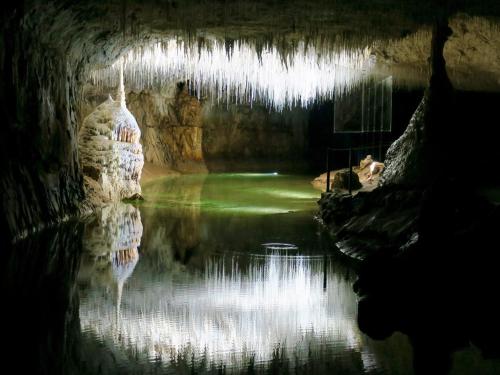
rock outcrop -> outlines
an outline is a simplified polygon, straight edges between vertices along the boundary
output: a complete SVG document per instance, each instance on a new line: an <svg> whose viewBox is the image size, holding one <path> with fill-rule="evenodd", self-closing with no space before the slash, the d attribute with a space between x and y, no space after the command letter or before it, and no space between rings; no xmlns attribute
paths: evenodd
<svg viewBox="0 0 500 375"><path fill-rule="evenodd" d="M371 155L368 155L360 161L359 166L354 166L351 183L352 184L351 188L356 193L359 191L368 192L373 190L378 187L381 174L385 168L385 164L374 160ZM349 190L349 171L347 168L338 170L330 171L330 189ZM317 189L322 191L326 191L327 173L323 173L312 181L312 185Z"/></svg>
<svg viewBox="0 0 500 375"><path fill-rule="evenodd" d="M452 158L458 145L453 142L453 105L454 101L453 88L448 78L443 53L444 45L451 33L445 17L436 20L431 47L429 87L403 135L389 148L381 178L381 186L372 192L351 197L333 193L324 193L320 201L320 210L323 220L331 226L337 238L337 244L342 251L360 258L378 255L387 251L393 254L421 246L424 237L432 238L429 242L437 241L445 238L452 239L460 232L459 227L469 227L472 232L478 223L476 218L493 210L480 199L467 192L458 195L458 187L448 190L458 176L456 163ZM472 214L465 220L460 213L469 210ZM448 166L445 175L442 170L444 165Z"/></svg>
<svg viewBox="0 0 500 375"><path fill-rule="evenodd" d="M411 187L428 186L443 177L442 170L443 164L448 166L448 177L457 177L458 167L456 162L453 158L459 148L454 139L456 137L455 100L454 90L447 73L443 52L445 44L452 32L445 20L438 20L434 27L429 62L429 86L426 90L423 98L404 133L388 150L385 163L386 168L382 175L382 185L392 184Z"/></svg>
<svg viewBox="0 0 500 375"><path fill-rule="evenodd" d="M79 145L80 161L83 173L88 205L95 206L109 202L115 202L125 198L130 198L141 194L141 188L139 182L144 162L140 140L141 132L134 116L130 113L125 104L124 92L120 92L120 101L114 101L111 97L95 109L84 121L79 133Z"/></svg>
<svg viewBox="0 0 500 375"><path fill-rule="evenodd" d="M333 189L350 189L355 190L359 189L363 186L360 182L358 174L353 171L351 172L347 167L346 169L342 169L336 172L333 177L332 186Z"/></svg>

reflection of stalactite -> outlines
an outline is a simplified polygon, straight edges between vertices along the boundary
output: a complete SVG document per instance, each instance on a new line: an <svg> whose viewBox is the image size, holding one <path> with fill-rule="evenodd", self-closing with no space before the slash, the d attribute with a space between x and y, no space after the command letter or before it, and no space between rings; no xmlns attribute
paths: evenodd
<svg viewBox="0 0 500 375"><path fill-rule="evenodd" d="M112 254L112 258L113 268L120 269L120 268L125 266L138 257L138 253L137 248L131 248L133 249L128 249L119 251Z"/></svg>
<svg viewBox="0 0 500 375"><path fill-rule="evenodd" d="M102 299L102 294L94 293L95 300L87 299L81 309L82 328L90 330L105 341L114 340L115 345L126 342L133 342L137 349L144 352L161 354L162 361L168 362L176 354L188 349L196 360L203 355L209 362L218 363L223 362L229 366L241 366L245 361L246 355L252 353L258 361L269 361L278 342L288 354L293 350L299 362L305 362L309 348L327 340L336 343L337 350L361 347L363 338L359 334L355 321L356 299L350 284L332 262L324 258L290 257L274 254L261 258L255 258L246 266L236 258L207 258L203 273L197 273L185 278L185 269L181 270L183 277L175 272L160 273L152 280L144 274L136 280L139 284L117 297L124 299L122 309ZM123 292L123 285L117 285L117 293ZM97 312L101 318L97 321L94 317Z"/></svg>
<svg viewBox="0 0 500 375"><path fill-rule="evenodd" d="M116 316L118 320L120 317L121 299L122 301L123 288L125 281L130 277L134 270L139 258L137 247L129 249L118 251L111 254L111 258L112 268L113 275L116 282Z"/></svg>

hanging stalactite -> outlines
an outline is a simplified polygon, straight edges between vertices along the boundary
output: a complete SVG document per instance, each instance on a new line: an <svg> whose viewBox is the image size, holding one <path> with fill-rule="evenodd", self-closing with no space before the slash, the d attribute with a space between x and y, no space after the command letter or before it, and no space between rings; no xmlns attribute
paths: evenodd
<svg viewBox="0 0 500 375"><path fill-rule="evenodd" d="M145 88L166 86L170 83L178 81L190 81L189 90L199 98L208 97L217 102L238 103L252 103L258 100L273 109L280 110L296 106L307 107L316 101L332 99L335 93L340 94L347 91L365 77L373 65L370 59L370 49L341 49L335 50L329 47L319 49L303 41L289 45L283 40L279 41L278 45L270 43L256 47L246 42L227 39L223 41L216 40L192 43L177 39L171 39L165 42L159 43L132 50L124 56L123 73L132 88L141 90ZM110 67L92 72L91 79L94 84L109 87L116 85L122 62L119 60Z"/></svg>

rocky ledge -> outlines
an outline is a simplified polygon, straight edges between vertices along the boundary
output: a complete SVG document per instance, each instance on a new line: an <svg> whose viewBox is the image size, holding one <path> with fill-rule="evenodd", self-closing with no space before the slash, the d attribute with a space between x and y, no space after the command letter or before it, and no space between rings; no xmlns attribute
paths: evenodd
<svg viewBox="0 0 500 375"><path fill-rule="evenodd" d="M319 215L324 224L328 226L340 251L356 259L364 260L373 256L396 256L420 247L434 248L437 244L448 246L459 238L482 238L491 237L493 230L488 233L486 229L500 222L500 207L496 206L465 188L457 187L458 183L451 181L440 181L424 189L412 189L394 185L382 186L371 192L360 192L353 196L337 190L323 193L319 202L320 208Z"/></svg>

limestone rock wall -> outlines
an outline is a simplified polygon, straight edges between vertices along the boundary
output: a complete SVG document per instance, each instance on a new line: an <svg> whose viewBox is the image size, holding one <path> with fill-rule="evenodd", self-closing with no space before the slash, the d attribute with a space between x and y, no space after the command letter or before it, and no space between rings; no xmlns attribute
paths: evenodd
<svg viewBox="0 0 500 375"><path fill-rule="evenodd" d="M426 105L426 98L424 98L417 108L404 132L390 147L387 152L385 159L386 168L383 172L381 180L383 184L391 183L399 185L405 185L416 186L424 182L426 177L425 164L423 159L423 150L424 146L423 137L424 108Z"/></svg>
<svg viewBox="0 0 500 375"><path fill-rule="evenodd" d="M128 96L129 106L141 125L145 159L148 162L180 171L194 173L207 171L203 158L202 145L202 105L198 99L188 94L187 89L183 84L173 84L159 91L130 92Z"/></svg>
<svg viewBox="0 0 500 375"><path fill-rule="evenodd" d="M143 149L144 161L160 166L186 173L206 173L207 169L203 158L202 143L203 130L202 111L202 105L198 99L189 95L184 85L171 84L159 90L151 91L128 91L126 95L127 99L127 106L138 122L141 132L140 142ZM81 103L80 110L80 118L87 116L97 104L103 100L112 88L100 88L87 84L84 89L84 99Z"/></svg>
<svg viewBox="0 0 500 375"><path fill-rule="evenodd" d="M204 110L203 149L206 162L210 170L218 171L233 170L260 170L268 168L279 169L300 169L304 168L308 142L308 133L309 111L302 109L285 110L281 113L273 112L260 105L232 105L228 107L222 104L218 106L205 105Z"/></svg>
<svg viewBox="0 0 500 375"><path fill-rule="evenodd" d="M55 34L61 25L54 22L41 31L41 23L17 10L9 14L7 10L1 14L0 41L0 115L2 119L0 143L0 224L1 230L0 240L11 242L52 224L64 220L69 216L78 212L79 201L83 198L82 180L78 165L76 134L76 101L78 90L78 77L82 67L68 62L78 60L70 52L69 41L54 40ZM51 18L56 10L47 5L44 16ZM59 43L60 48L49 49L45 47L53 43ZM66 15L65 22L73 22L71 15Z"/></svg>
<svg viewBox="0 0 500 375"><path fill-rule="evenodd" d="M254 170L271 169L275 170L306 169L305 159L308 145L308 133L309 111L297 108L279 113L273 112L261 105L232 105L228 107L224 104L217 105L200 100L189 94L183 83L168 85L160 90L135 92L131 90L127 92L127 106L135 117L141 130L141 141L145 162L151 163L184 173L205 173L209 171ZM80 113L82 119L113 89L101 88L86 84Z"/></svg>

